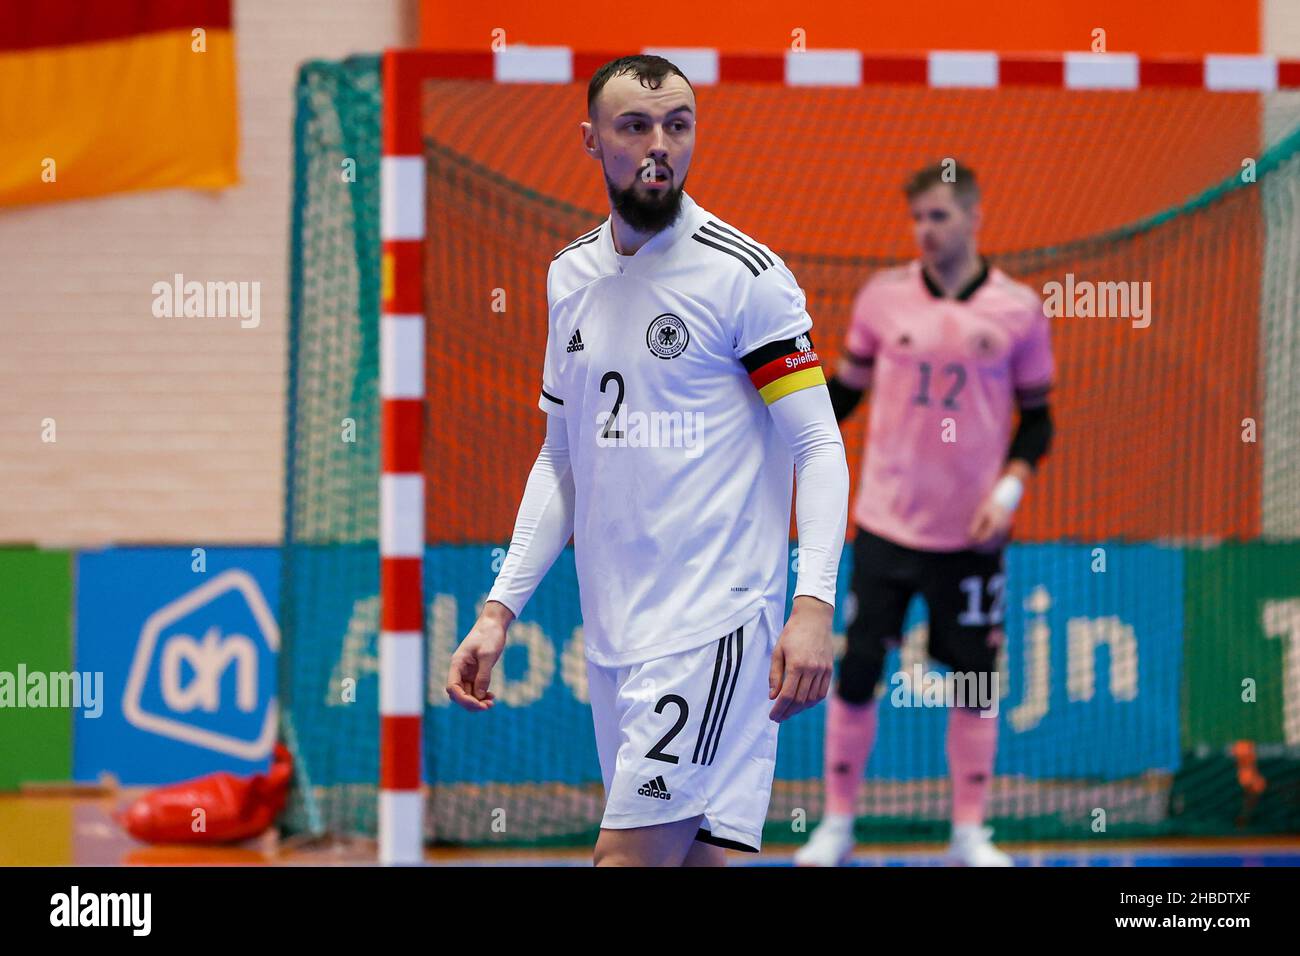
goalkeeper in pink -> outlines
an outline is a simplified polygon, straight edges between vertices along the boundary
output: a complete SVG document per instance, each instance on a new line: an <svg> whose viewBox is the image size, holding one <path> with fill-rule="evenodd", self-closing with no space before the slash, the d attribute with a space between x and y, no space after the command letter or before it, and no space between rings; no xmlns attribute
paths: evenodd
<svg viewBox="0 0 1300 956"><path fill-rule="evenodd" d="M872 393L866 452L852 517L857 524L851 589L855 603L838 680L829 700L825 748L826 814L795 860L800 865L839 865L850 855L861 780L876 736L881 681L886 652L899 643L908 603L918 593L928 610L928 654L961 678L948 686L994 688L980 700L949 701L947 753L952 783L952 839L947 860L958 865L1011 866L1011 858L994 846L984 821L997 744L996 674L1006 583L1002 553L1025 485L1049 446L1053 428L1047 400L1055 375L1047 321L1038 294L988 263L976 250L982 209L974 172L950 161L918 171L904 186L920 258L872 277L856 296L843 356L829 389L838 420L846 418L869 389Z"/></svg>

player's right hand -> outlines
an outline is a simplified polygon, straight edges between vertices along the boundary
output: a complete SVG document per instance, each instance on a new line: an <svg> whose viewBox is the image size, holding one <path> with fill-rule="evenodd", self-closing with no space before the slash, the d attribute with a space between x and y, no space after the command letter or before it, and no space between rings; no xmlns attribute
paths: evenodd
<svg viewBox="0 0 1300 956"><path fill-rule="evenodd" d="M505 647L507 627L513 615L503 606L491 601L453 655L448 674L446 692L453 702L470 711L488 710L493 704L495 696L488 690L492 669L502 656Z"/></svg>

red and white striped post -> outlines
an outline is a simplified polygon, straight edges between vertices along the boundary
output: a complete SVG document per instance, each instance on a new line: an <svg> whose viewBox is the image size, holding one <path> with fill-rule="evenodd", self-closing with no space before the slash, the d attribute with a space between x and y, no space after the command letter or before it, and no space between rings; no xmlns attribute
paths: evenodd
<svg viewBox="0 0 1300 956"><path fill-rule="evenodd" d="M381 519L380 703L381 727L379 814L379 856L384 864L418 863L423 859L422 737L424 640L422 577L425 523L422 454L425 391L424 330L421 284L421 254L425 231L425 165L418 135L418 79L402 68L406 58L390 51L383 61L382 260L380 395L382 404Z"/></svg>

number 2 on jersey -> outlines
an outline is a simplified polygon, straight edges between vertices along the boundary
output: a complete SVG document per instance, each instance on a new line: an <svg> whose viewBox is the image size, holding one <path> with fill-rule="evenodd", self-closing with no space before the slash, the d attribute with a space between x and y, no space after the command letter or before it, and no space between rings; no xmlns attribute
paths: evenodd
<svg viewBox="0 0 1300 956"><path fill-rule="evenodd" d="M619 372L611 370L605 373L601 380L600 390L603 394L609 384L613 383L617 385L617 392L612 409L600 437L608 439L621 439L623 435L622 429L612 428L617 421L619 412L624 398L624 380Z"/></svg>

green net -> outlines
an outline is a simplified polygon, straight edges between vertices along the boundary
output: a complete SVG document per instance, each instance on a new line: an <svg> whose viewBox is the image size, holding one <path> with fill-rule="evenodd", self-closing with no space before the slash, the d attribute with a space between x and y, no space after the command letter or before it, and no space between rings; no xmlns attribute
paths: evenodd
<svg viewBox="0 0 1300 956"><path fill-rule="evenodd" d="M1147 315L1131 300L1119 314L1055 318L1057 446L1023 503L1010 552L999 755L989 812L1001 840L1255 833L1300 829L1300 341L1300 131L1258 150L1262 96L1189 92L803 90L741 83L702 92L697 201L778 250L808 293L819 349L832 368L854 293L870 272L908 258L897 184L920 163L956 154L987 175L987 248L1004 271L1039 290L1064 282L1111 296L1146 294ZM485 716L451 710L441 689L449 659L493 583L544 425L535 405L546 325L545 274L552 254L605 217L596 168L575 150L581 88L438 80L425 87L428 351L426 572L428 675L424 752L429 839L465 844L580 844L594 839L603 801L588 707L572 552L562 556L515 627L494 686L500 705ZM373 834L378 766L378 525L379 63L370 58L305 65L299 78L295 170L291 346L280 683L284 733L297 758L298 786L285 823L293 831ZM876 841L944 838L949 802L941 708L885 708L859 806L859 834ZM767 839L798 843L803 822L821 815L821 708L783 725ZM768 176L752 176L755 123L786 117L758 155L783 160L790 188L775 197ZM890 672L924 664L924 607L916 604ZM860 466L865 410L843 424L852 473ZM1103 133L1097 159L1079 157Z"/></svg>
<svg viewBox="0 0 1300 956"><path fill-rule="evenodd" d="M292 214L286 482L281 602L282 641L279 688L282 734L295 756L297 781L284 821L289 830L302 832L373 833L376 828L379 724L377 698L369 685L362 704L348 703L347 677L372 686L378 663L379 390L380 216L378 188L381 153L380 74L377 56L335 63L311 62L301 68L296 91L294 188Z"/></svg>

